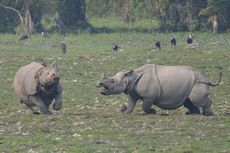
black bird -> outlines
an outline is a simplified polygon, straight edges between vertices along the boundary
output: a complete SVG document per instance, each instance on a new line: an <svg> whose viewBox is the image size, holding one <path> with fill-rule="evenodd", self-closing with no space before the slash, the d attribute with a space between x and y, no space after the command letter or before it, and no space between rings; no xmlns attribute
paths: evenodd
<svg viewBox="0 0 230 153"><path fill-rule="evenodd" d="M171 37L171 41L170 39L171 45L171 46L176 47L176 38L172 36Z"/></svg>
<svg viewBox="0 0 230 153"><path fill-rule="evenodd" d="M118 47L119 49L118 45L114 43L112 46L113 51L118 51Z"/></svg>
<svg viewBox="0 0 230 153"><path fill-rule="evenodd" d="M25 35L21 35L19 39L20 41L28 39L30 36L29 34L23 34Z"/></svg>
<svg viewBox="0 0 230 153"><path fill-rule="evenodd" d="M187 44L192 44L193 42L192 35L190 33L189 36L187 39Z"/></svg>
<svg viewBox="0 0 230 153"><path fill-rule="evenodd" d="M61 49L64 54L66 53L67 47L66 43L65 42L61 42Z"/></svg>
<svg viewBox="0 0 230 153"><path fill-rule="evenodd" d="M155 45L157 49L157 50L161 50L161 45L160 41L155 41Z"/></svg>

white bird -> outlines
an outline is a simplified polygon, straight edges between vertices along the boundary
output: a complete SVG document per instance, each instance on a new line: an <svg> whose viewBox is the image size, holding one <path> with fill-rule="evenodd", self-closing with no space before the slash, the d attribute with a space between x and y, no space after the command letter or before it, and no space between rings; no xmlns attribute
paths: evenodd
<svg viewBox="0 0 230 153"><path fill-rule="evenodd" d="M192 35L190 33L189 36L187 39L187 44L192 44L193 42Z"/></svg>

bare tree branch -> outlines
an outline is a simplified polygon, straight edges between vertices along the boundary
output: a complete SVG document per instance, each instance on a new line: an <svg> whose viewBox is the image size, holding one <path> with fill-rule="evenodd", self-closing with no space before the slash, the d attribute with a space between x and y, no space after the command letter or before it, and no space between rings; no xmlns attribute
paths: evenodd
<svg viewBox="0 0 230 153"><path fill-rule="evenodd" d="M32 20L31 17L29 9L30 4L30 0L26 0L23 2L25 2L24 4L26 9L25 10L25 16L22 16L22 13L18 10L12 7L7 6L1 3L0 2L0 7L2 7L6 9L10 10L17 13L19 17L20 21L20 23L23 29L26 34L30 34L34 32L34 25Z"/></svg>
<svg viewBox="0 0 230 153"><path fill-rule="evenodd" d="M21 11L19 11L16 9L12 7L6 6L4 4L0 3L0 7L2 7L6 9L11 10L17 13L21 21L23 20L23 18L20 12Z"/></svg>

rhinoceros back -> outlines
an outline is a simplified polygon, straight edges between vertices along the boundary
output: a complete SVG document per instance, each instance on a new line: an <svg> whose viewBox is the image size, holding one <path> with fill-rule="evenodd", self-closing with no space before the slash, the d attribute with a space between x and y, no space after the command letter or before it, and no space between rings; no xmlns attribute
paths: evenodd
<svg viewBox="0 0 230 153"><path fill-rule="evenodd" d="M33 62L29 64L20 68L16 73L13 84L14 90L18 98L22 100L23 101L27 101L28 95L34 92L35 92L37 83L35 78L37 71L43 67L44 66L39 63Z"/></svg>

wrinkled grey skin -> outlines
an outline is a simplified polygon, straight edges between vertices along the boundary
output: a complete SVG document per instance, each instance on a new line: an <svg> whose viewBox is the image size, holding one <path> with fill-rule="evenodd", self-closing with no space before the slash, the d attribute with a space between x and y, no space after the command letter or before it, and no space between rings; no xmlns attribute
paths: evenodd
<svg viewBox="0 0 230 153"><path fill-rule="evenodd" d="M190 67L184 66L164 66L151 64L147 64L143 66L133 70L118 72L115 76L111 77L102 76L97 86L99 88L102 95L110 95L124 93L128 95L128 103L127 107L122 108L125 113L131 113L133 110L138 100L142 100L142 110L147 113L156 113L156 111L150 107L153 105L155 105L163 109L175 109L183 105L188 109L187 114L200 114L200 106L203 110L203 114L208 116L213 114L211 107L212 102L208 96L209 94L209 86L215 86L219 84L221 77L221 73L219 80L216 84L213 84L205 77L198 71Z"/></svg>
<svg viewBox="0 0 230 153"><path fill-rule="evenodd" d="M53 100L55 99L55 103L53 105L53 109L59 111L62 107L62 87L60 81L60 75L58 72L56 64L54 63L48 66L42 65L41 63L33 62L29 64L20 68L16 73L13 83L14 90L16 94L16 96L20 99L21 103L23 103L34 113L35 113L33 107L36 106L40 109L40 112L48 115L53 113L49 111L49 107Z"/></svg>

